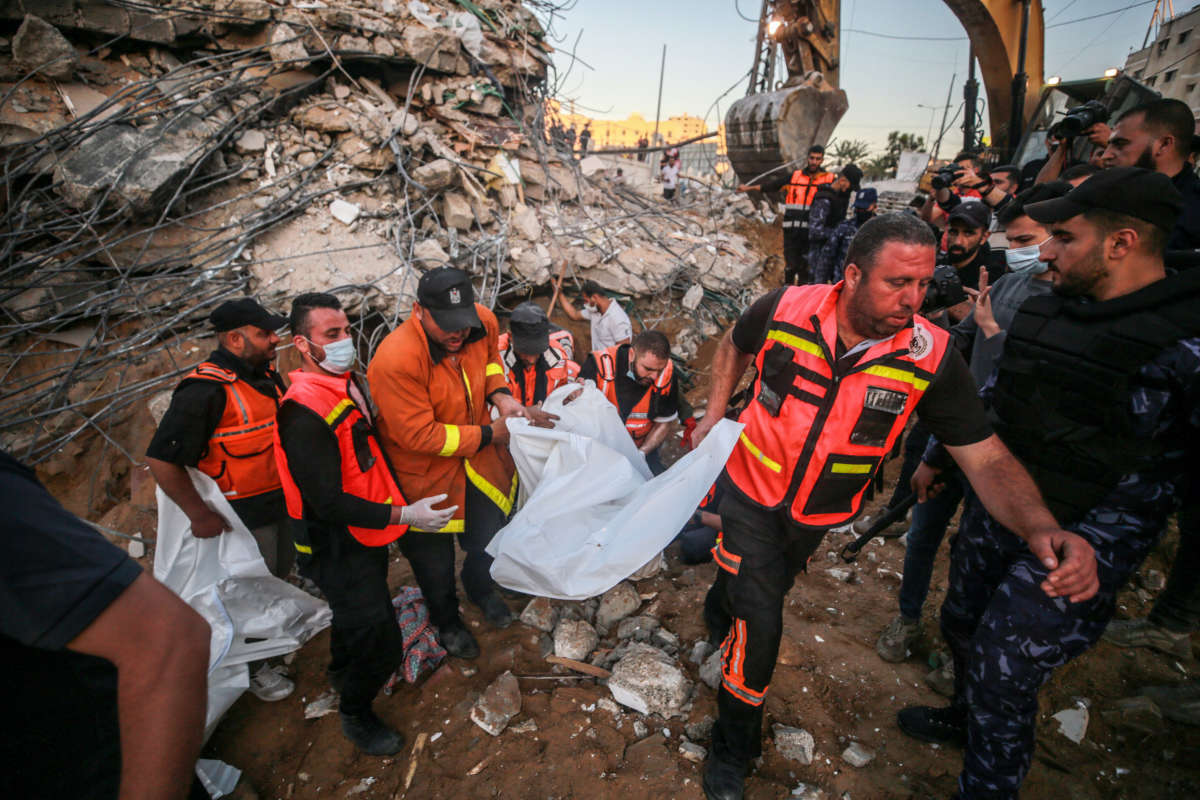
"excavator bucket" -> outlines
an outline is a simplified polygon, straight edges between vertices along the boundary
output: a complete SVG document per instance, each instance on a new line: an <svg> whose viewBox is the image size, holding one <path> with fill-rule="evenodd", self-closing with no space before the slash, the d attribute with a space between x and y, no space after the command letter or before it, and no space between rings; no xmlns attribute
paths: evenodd
<svg viewBox="0 0 1200 800"><path fill-rule="evenodd" d="M748 95L732 105L725 118L725 134L727 154L740 182L746 183L788 162L804 163L808 148L814 144L824 144L848 108L846 92L830 85L818 71L807 74L802 82L790 85L773 92Z"/></svg>

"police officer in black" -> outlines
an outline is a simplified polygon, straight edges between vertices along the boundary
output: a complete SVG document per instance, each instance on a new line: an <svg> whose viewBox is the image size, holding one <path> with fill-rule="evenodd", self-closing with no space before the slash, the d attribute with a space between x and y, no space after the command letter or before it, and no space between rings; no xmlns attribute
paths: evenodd
<svg viewBox="0 0 1200 800"><path fill-rule="evenodd" d="M1028 298L1014 318L997 371L984 392L997 433L1030 472L1059 525L1080 537L1094 554L1097 575L1091 590L1065 595L1046 583L1048 566L984 509L977 494L969 492L951 557L949 591L942 610L942 630L955 662L955 696L950 708L910 707L899 712L900 729L921 740L966 745L958 797L1015 798L1033 757L1039 690L1054 670L1091 648L1114 612L1116 593L1155 545L1188 480L1194 480L1200 440L1200 271L1167 274L1162 258L1182 201L1166 175L1129 166L1100 172L1063 197L1028 205L1025 212L1049 227L1053 237L1040 249L1052 275L1054 295ZM924 495L928 474L914 481Z"/></svg>

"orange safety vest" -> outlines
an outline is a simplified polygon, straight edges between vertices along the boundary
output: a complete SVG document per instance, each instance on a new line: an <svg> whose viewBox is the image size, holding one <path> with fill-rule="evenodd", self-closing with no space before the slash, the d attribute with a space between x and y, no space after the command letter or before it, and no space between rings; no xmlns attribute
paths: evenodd
<svg viewBox="0 0 1200 800"><path fill-rule="evenodd" d="M649 387L633 407L625 421L626 428L636 444L640 445L654 424L650 416L650 407L653 396L664 397L670 392L673 373L673 363L668 359L667 364L653 385ZM597 364L597 388L604 393L613 406L620 409L616 391L616 374L617 352L622 345L615 345L602 351L594 351L593 355Z"/></svg>
<svg viewBox="0 0 1200 800"><path fill-rule="evenodd" d="M579 374L580 366L570 358L573 350L573 339L567 330L551 332L549 346L542 355L548 366L545 371L546 383L544 392L537 392L537 364L527 367L510 347L510 336L508 332L499 336L498 347L504 367L507 384L514 397L527 406L543 401L553 391Z"/></svg>
<svg viewBox="0 0 1200 800"><path fill-rule="evenodd" d="M936 373L949 344L948 332L917 315L912 326L870 347L847 373L835 376L832 368L837 332L836 305L844 284L787 287L775 310L764 343L754 360L757 373L752 389L754 398L738 418L746 426L726 465L727 474L746 499L767 510L787 508L794 522L814 528L832 528L852 520L861 509L863 495Z"/></svg>
<svg viewBox="0 0 1200 800"><path fill-rule="evenodd" d="M205 380L223 385L226 395L224 412L211 437L204 455L197 465L198 469L213 478L225 496L231 500L239 500L277 490L281 487L273 450L278 400L263 394L231 371L210 362L201 362L183 380Z"/></svg>
<svg viewBox="0 0 1200 800"><path fill-rule="evenodd" d="M283 398L283 402L294 402L312 411L325 420L335 434L340 455L343 492L370 502L385 504L406 504L370 423L351 397L349 376L331 376L297 370L288 374L291 384ZM277 430L275 436L276 459L289 517L296 520L303 520L303 498L290 472ZM389 525L382 529L347 526L352 536L363 545L375 547L388 545L407 532L408 525ZM311 554L311 546L297 541L297 550Z"/></svg>
<svg viewBox="0 0 1200 800"><path fill-rule="evenodd" d="M832 172L819 172L815 174L810 174L801 169L793 172L785 196L785 211L807 211L811 205L817 191L821 185L832 183L836 177Z"/></svg>

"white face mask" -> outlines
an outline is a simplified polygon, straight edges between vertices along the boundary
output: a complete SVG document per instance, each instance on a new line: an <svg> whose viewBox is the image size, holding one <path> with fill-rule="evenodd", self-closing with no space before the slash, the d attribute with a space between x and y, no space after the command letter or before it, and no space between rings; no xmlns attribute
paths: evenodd
<svg viewBox="0 0 1200 800"><path fill-rule="evenodd" d="M342 374L353 368L357 357L353 339L349 337L324 345L319 345L325 353L325 359L318 363L321 368L333 374ZM316 345L310 339L309 341L310 346Z"/></svg>
<svg viewBox="0 0 1200 800"><path fill-rule="evenodd" d="M1011 273L1018 274L1030 273L1035 274L1044 273L1048 268L1048 264L1039 258L1040 248L1052 237L1048 237L1041 243L1019 248L1010 248L1004 252L1008 269Z"/></svg>

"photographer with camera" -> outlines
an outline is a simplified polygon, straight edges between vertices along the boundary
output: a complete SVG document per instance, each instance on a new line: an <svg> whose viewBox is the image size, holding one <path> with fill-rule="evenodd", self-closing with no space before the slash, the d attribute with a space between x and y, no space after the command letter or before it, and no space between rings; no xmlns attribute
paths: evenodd
<svg viewBox="0 0 1200 800"><path fill-rule="evenodd" d="M1107 145L1105 156L1109 166L1136 166L1162 173L1168 177L1183 197L1183 206L1175 226L1168 239L1166 265L1180 270L1200 261L1195 251L1200 250L1200 179L1188 160L1191 151L1195 121L1188 104L1172 99L1159 99L1130 108L1119 117Z"/></svg>
<svg viewBox="0 0 1200 800"><path fill-rule="evenodd" d="M1048 130L1048 142L1051 137L1058 142L1058 147L1054 148L1037 174L1035 185L1059 179L1064 170L1076 164L1092 163L1093 157L1101 161L1097 166L1111 166L1104 157L1112 132L1107 123L1109 111L1100 101L1092 100L1069 110L1064 117ZM1074 158L1075 141L1084 137L1092 144L1092 151L1088 158L1081 161Z"/></svg>
<svg viewBox="0 0 1200 800"><path fill-rule="evenodd" d="M995 180L983 166L976 154L965 151L956 156L953 162L943 167L932 177L931 182L937 206L948 214L961 203L967 200L976 199L993 211L999 211L1011 198L1010 181L1007 177L1000 181Z"/></svg>
<svg viewBox="0 0 1200 800"><path fill-rule="evenodd" d="M995 279L1005 272L1004 252L993 248L986 242L992 214L980 201L970 200L955 205L949 213L949 224L945 235L946 250L940 254L933 284L928 288L922 312L932 320L947 327L962 320L971 311L971 302L963 289L977 290L983 268Z"/></svg>

